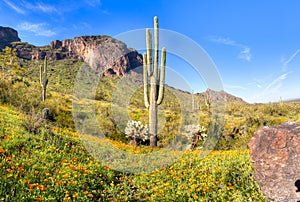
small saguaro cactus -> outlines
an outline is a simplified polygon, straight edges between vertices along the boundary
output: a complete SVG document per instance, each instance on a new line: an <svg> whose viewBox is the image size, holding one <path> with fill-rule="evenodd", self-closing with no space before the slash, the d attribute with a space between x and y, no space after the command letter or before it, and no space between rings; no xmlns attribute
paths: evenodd
<svg viewBox="0 0 300 202"><path fill-rule="evenodd" d="M144 53L143 58L143 64L144 86L144 99L145 105L149 110L149 122L150 142L150 146L155 147L157 146L157 121L158 105L162 104L164 93L165 72L166 56L166 48L162 48L161 59L161 68L158 67L159 43L158 23L158 19L155 15L154 20L154 63L152 60L152 55L153 51L152 46L152 38L150 30L146 28L146 37L147 53ZM150 79L150 92L148 95L148 82ZM159 71L160 68L160 73Z"/></svg>
<svg viewBox="0 0 300 202"><path fill-rule="evenodd" d="M207 91L205 95L205 104L207 108L209 114L211 114L212 97L211 96L210 91Z"/></svg>
<svg viewBox="0 0 300 202"><path fill-rule="evenodd" d="M42 88L42 97L43 103L46 99L46 90L48 82L47 75L47 57L45 56L44 62L44 66L41 65L40 68L40 84Z"/></svg>

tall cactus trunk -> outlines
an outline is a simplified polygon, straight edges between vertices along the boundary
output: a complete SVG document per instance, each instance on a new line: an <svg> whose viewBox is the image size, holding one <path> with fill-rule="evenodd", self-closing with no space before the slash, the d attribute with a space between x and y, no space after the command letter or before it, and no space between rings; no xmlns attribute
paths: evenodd
<svg viewBox="0 0 300 202"><path fill-rule="evenodd" d="M157 114L158 110L157 109L157 105L151 106L153 105L150 105L149 110L149 120L150 126L149 131L151 135L150 138L150 146L155 147L157 146Z"/></svg>
<svg viewBox="0 0 300 202"><path fill-rule="evenodd" d="M150 91L150 97L149 116L149 131L151 135L150 138L150 146L155 147L157 146L157 117L158 113L157 96L157 86L156 82L157 80L155 76L153 75L150 80L150 84L151 88Z"/></svg>
<svg viewBox="0 0 300 202"><path fill-rule="evenodd" d="M166 49L164 48L162 49L162 53L160 73L159 74L158 61L158 50L159 46L158 39L158 21L157 17L154 17L154 64L152 58L152 39L151 34L149 29L146 30L146 35L147 53L143 54L143 58L144 90L144 99L145 105L149 110L149 124L150 140L150 144L152 147L156 147L158 138L157 139L157 135L158 117L157 119L158 111L158 105L162 104L164 92L165 65L166 61ZM150 95L148 95L148 81L150 77Z"/></svg>

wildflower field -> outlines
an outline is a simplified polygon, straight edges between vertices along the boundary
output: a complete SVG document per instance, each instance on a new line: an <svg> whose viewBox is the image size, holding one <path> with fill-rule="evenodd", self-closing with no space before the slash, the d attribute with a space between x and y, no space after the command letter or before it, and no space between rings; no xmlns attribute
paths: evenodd
<svg viewBox="0 0 300 202"><path fill-rule="evenodd" d="M81 142L78 134L69 130L51 126L50 124L45 124L35 133L29 132L27 127L28 117L12 107L3 104L0 109L0 201L129 201L258 201L266 201L253 178L253 169L249 157L249 150L212 151L206 158L198 158L202 151L188 151L181 153L181 157L173 164L151 173L136 175L123 173L112 170L108 165L102 165L89 154ZM113 145L118 148L130 153L144 153L153 151L146 147L134 147L118 142L109 140Z"/></svg>

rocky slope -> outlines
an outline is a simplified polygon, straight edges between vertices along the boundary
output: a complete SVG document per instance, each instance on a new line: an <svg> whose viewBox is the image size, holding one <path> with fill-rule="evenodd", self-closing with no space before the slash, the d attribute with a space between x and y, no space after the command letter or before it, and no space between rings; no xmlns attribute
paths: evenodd
<svg viewBox="0 0 300 202"><path fill-rule="evenodd" d="M18 33L17 31L13 29L8 27L4 27L0 26L0 48L1 50L7 46L8 46L13 42L20 41L20 38L18 37Z"/></svg>

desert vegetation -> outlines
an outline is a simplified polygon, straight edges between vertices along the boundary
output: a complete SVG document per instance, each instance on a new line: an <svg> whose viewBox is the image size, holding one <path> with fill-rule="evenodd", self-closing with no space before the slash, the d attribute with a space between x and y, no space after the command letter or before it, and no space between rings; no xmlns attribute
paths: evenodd
<svg viewBox="0 0 300 202"><path fill-rule="evenodd" d="M71 59L47 61L47 90L43 90L40 83L40 67L44 67L44 61L25 60L18 58L14 49L5 48L0 55L0 170L1 174L0 189L0 200L5 201L36 200L71 200L76 201L89 200L120 201L177 201L266 201L253 178L253 170L249 157L247 143L256 130L264 126L271 126L289 121L300 122L300 101L263 104L249 104L239 100L228 100L224 113L224 127L218 131L220 137L214 149L204 158L199 158L204 152L201 147L210 131L208 130L212 121L212 102L207 94L193 94L181 91L168 86L164 87L164 100L158 108L157 148L150 147L148 128L144 126L149 125L149 113L144 104L144 92L141 80L132 80L133 85L141 86L131 95L128 106L113 106L118 110L118 114L128 114L129 118L123 125L119 126L114 122L112 107L114 97L113 92L121 78L117 76L105 77L101 78L96 89L95 102L96 118L107 139L98 139L88 134L85 136L92 140L104 144L108 143L119 149L132 154L145 154L161 150L175 140L190 145L195 133L190 131L201 132L201 137L195 146L195 151L187 150L180 145L175 145L176 151L180 158L174 163L154 172L137 175L133 175L129 173L112 170L110 165L103 164L96 159L86 150L74 125L72 114L73 88L77 72L84 63ZM45 107L49 109L50 118L46 120L42 118L42 112Z"/></svg>

